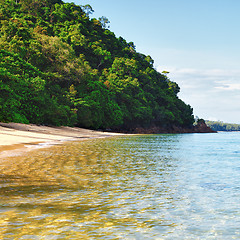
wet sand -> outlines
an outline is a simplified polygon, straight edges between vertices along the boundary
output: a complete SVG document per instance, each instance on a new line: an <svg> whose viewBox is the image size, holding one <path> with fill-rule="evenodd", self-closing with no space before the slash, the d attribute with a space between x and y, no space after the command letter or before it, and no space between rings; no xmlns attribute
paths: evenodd
<svg viewBox="0 0 240 240"><path fill-rule="evenodd" d="M2 157L10 155L20 151L28 151L34 148L39 147L45 147L53 145L62 143L66 141L73 141L84 140L94 138L100 138L114 136L122 135L124 134L97 131L80 128L74 127L57 127L39 126L32 124L8 123L0 123L0 157Z"/></svg>

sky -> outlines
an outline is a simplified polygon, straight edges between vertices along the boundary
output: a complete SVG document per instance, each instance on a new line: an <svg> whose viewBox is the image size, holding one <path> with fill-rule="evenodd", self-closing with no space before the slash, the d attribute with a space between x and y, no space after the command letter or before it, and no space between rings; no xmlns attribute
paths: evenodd
<svg viewBox="0 0 240 240"><path fill-rule="evenodd" d="M169 71L168 77L180 86L181 90L178 96L186 103L191 105L194 110L194 115L207 120L218 120L229 123L240 123L240 33L239 29L240 19L240 0L187 0L123 0L119 1L113 0L74 0L70 1L64 0L64 2L73 2L78 5L83 5L90 4L95 12L89 16L97 18L104 16L108 18L110 22L110 30L114 32L117 37L121 36L129 42L134 42L137 51L146 55L150 55L154 60L154 67L160 72L164 71Z"/></svg>

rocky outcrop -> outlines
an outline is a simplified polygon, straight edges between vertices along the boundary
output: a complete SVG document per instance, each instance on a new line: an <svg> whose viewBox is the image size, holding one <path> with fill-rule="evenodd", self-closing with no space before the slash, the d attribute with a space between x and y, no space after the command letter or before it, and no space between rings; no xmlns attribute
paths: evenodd
<svg viewBox="0 0 240 240"><path fill-rule="evenodd" d="M195 126L194 126L190 128L178 127L179 126L164 127L166 128L154 126L147 128L138 127L130 131L130 133L139 134L154 134L169 133L173 133L171 134L178 133L216 133L216 131L214 131L209 127L208 127L203 119L200 119Z"/></svg>
<svg viewBox="0 0 240 240"><path fill-rule="evenodd" d="M197 133L215 133L217 132L213 130L209 127L208 127L203 119L202 119L198 120L196 127L195 125L194 127L194 132Z"/></svg>

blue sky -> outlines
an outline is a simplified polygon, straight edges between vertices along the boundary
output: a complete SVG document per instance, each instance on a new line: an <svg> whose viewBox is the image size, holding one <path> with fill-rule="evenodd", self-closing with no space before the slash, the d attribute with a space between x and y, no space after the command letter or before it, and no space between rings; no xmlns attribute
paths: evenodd
<svg viewBox="0 0 240 240"><path fill-rule="evenodd" d="M240 123L240 33L239 29L240 17L240 0L203 0L199 1L189 0L127 0L116 1L112 0L74 0L64 2L73 2L79 5L91 4L95 12L90 17L97 17L106 16L110 21L110 30L114 32L117 37L121 36L129 42L132 41L136 46L137 51L151 56L154 60L154 65L157 70L161 71L165 70L169 71L169 78L178 83L181 89L179 97L194 108L194 115L205 119L214 120L219 120L231 123Z"/></svg>

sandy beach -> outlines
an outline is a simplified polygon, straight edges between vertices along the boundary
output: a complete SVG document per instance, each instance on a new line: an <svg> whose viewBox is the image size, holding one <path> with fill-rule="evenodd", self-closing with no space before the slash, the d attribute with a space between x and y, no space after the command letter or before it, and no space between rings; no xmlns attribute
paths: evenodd
<svg viewBox="0 0 240 240"><path fill-rule="evenodd" d="M0 157L8 156L10 153L24 151L28 151L34 148L39 147L45 147L53 145L62 143L68 141L73 141L84 140L94 138L100 138L112 136L123 135L123 134L114 133L97 131L80 128L74 127L57 127L39 126L32 124L8 123L0 123Z"/></svg>

